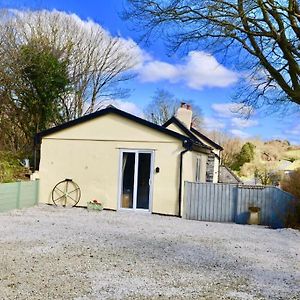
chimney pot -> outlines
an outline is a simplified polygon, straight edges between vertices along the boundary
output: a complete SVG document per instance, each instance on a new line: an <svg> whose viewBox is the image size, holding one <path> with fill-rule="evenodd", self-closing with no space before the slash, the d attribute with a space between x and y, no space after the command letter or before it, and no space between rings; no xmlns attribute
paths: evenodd
<svg viewBox="0 0 300 300"><path fill-rule="evenodd" d="M184 103L186 102L181 102L181 104L176 113L176 117L189 129L191 128L192 120L192 112L191 105Z"/></svg>

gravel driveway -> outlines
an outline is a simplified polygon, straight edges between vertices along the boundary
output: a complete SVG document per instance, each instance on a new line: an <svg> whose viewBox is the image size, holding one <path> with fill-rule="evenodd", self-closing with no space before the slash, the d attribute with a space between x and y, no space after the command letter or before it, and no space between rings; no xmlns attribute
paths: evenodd
<svg viewBox="0 0 300 300"><path fill-rule="evenodd" d="M104 211L100 213L90 212L80 208L66 209L47 206L40 206L34 208L6 213L0 215L0 240L1 244L0 279L0 299L248 299L300 299L300 232L289 229L273 230L256 226L200 222L140 213Z"/></svg>

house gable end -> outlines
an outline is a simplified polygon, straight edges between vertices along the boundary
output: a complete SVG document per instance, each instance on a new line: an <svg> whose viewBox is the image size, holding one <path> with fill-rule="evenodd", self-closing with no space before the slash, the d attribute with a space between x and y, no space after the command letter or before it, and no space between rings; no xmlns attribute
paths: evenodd
<svg viewBox="0 0 300 300"><path fill-rule="evenodd" d="M173 131L178 133L187 137L189 137L186 133L186 132L179 128L178 125L174 124L176 123L172 123L170 124L166 127L164 128L166 128Z"/></svg>
<svg viewBox="0 0 300 300"><path fill-rule="evenodd" d="M185 136L158 125L152 123L111 106L110 107L63 124L39 133L35 138L36 143L40 143L42 138L64 138L75 139L79 138L84 139L108 139L110 140L120 138L130 140L130 138L135 140L139 138L142 140L150 139L155 141L156 139L161 140L179 140L183 142L190 139Z"/></svg>

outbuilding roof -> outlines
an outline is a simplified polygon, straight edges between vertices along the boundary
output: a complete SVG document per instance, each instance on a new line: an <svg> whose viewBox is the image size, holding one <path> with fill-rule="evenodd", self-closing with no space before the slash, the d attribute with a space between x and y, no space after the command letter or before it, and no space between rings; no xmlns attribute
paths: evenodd
<svg viewBox="0 0 300 300"><path fill-rule="evenodd" d="M203 139L205 141L212 147L219 150L223 150L223 148L219 145L197 130L192 127L189 129L178 119L174 116L168 120L164 125L163 123L163 127L167 128L170 124L174 124L178 126L185 134L197 143L199 143L203 145L205 145L199 138Z"/></svg>

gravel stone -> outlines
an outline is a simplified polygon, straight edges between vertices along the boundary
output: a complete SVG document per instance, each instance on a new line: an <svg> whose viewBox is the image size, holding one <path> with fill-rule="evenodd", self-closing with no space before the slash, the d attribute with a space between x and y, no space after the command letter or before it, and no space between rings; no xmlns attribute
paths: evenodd
<svg viewBox="0 0 300 300"><path fill-rule="evenodd" d="M300 232L291 229L274 230L259 226L201 222L144 213L103 211L99 212L90 212L82 208L60 208L52 206L42 205L31 208L0 214L0 299L76 299L80 300L93 299L243 299L300 299Z"/></svg>

